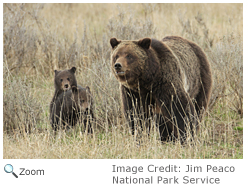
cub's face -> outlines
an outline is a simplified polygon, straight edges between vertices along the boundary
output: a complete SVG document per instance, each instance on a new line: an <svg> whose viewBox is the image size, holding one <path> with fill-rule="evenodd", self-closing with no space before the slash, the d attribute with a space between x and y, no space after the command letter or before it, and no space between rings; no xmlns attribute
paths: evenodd
<svg viewBox="0 0 249 189"><path fill-rule="evenodd" d="M90 90L91 89L87 86L86 88L82 88L78 89L78 92L76 96L74 97L77 99L75 99L80 109L80 112L87 114L88 114L88 111L90 111L92 102L92 98Z"/></svg>
<svg viewBox="0 0 249 189"><path fill-rule="evenodd" d="M149 46L147 47L141 46L141 40L139 41L119 41L115 38L112 38L110 41L112 48L111 61L111 65L112 71L115 76L122 85L124 85L129 88L137 88L138 83L139 79L143 73L144 67L145 62L147 58L146 49L148 49L150 45L151 40L149 39Z"/></svg>
<svg viewBox="0 0 249 189"><path fill-rule="evenodd" d="M77 68L73 67L69 70L59 71L55 70L55 88L61 90L66 91L70 90L73 86L77 86L77 84L76 79L74 74L75 74L76 69Z"/></svg>

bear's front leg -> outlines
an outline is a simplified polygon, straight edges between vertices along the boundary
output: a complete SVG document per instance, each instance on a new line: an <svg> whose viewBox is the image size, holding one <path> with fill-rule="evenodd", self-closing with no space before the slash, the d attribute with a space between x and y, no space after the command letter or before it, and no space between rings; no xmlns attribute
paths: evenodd
<svg viewBox="0 0 249 189"><path fill-rule="evenodd" d="M121 85L121 95L123 112L124 112L126 120L128 121L132 132L132 135L134 135L135 129L135 125L134 118L135 116L139 116L140 113L141 115L140 104L140 100L139 95L138 93L127 88Z"/></svg>

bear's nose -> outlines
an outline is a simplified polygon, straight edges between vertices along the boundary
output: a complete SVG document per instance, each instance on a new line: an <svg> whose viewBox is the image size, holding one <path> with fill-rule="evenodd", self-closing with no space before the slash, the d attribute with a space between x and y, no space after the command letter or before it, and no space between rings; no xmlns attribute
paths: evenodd
<svg viewBox="0 0 249 189"><path fill-rule="evenodd" d="M66 87L64 88L68 88L68 84L63 85Z"/></svg>
<svg viewBox="0 0 249 189"><path fill-rule="evenodd" d="M115 63L114 67L116 70L120 70L122 67L123 66L119 63Z"/></svg>

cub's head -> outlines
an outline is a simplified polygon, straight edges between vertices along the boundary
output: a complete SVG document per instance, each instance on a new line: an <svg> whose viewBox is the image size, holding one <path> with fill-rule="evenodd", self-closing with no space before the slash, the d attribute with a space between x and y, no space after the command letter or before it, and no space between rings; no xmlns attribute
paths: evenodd
<svg viewBox="0 0 249 189"><path fill-rule="evenodd" d="M115 38L111 38L110 43L112 47L111 60L111 67L113 72L115 76L122 85L124 85L129 88L136 88L139 80L142 76L143 74L146 61L148 58L147 52L150 47L151 43L151 39L149 38L145 38L138 41L118 40Z"/></svg>
<svg viewBox="0 0 249 189"><path fill-rule="evenodd" d="M74 88L73 87L72 92L74 96L74 100L76 103L81 113L88 114L90 113L92 104L93 104L93 99L91 94L90 89L87 85L86 88L84 88L78 85L77 88Z"/></svg>
<svg viewBox="0 0 249 189"><path fill-rule="evenodd" d="M54 81L55 89L61 91L67 91L75 87L77 87L77 83L75 75L76 68L74 67L70 68L72 69L60 71L56 70L53 72L55 72L55 76Z"/></svg>

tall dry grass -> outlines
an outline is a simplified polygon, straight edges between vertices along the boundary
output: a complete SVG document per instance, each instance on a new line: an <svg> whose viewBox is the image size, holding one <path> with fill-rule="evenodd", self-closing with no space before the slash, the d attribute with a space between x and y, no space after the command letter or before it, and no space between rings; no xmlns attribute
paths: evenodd
<svg viewBox="0 0 249 189"><path fill-rule="evenodd" d="M4 158L243 158L243 23L243 4L3 4L3 72L4 88L3 95L4 125L3 130ZM200 45L205 51L212 66L214 84L209 109L201 125L201 129L195 141L195 145L189 144L182 146L178 143L170 143L162 144L158 139L157 130L149 135L142 135L138 140L131 135L126 121L122 116L118 83L110 71L110 51L109 38L114 37L122 39L137 39L145 37L152 37L160 39L167 35L178 35L189 39ZM55 138L49 122L49 104L52 98L54 90L53 85L54 69L64 69L77 66L76 74L78 83L83 86L89 85L94 96L96 123L93 135L88 135L77 128L66 133L62 132Z"/></svg>

